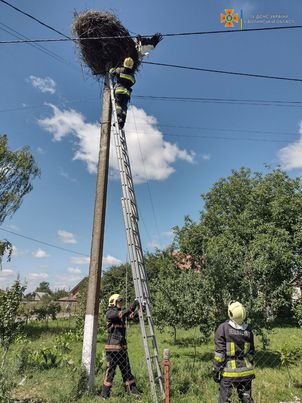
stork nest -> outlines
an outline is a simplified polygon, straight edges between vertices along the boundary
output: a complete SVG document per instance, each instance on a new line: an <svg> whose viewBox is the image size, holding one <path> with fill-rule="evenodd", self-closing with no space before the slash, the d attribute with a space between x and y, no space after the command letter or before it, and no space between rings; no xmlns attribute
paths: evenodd
<svg viewBox="0 0 302 403"><path fill-rule="evenodd" d="M108 12L91 11L87 11L80 14L75 13L72 27L72 31L75 37L79 38L78 44L82 60L90 69L93 75L99 76L103 76L108 72L111 67L123 66L123 60L127 57L131 57L134 61L134 66L133 70L136 71L140 63L134 41L131 37L129 32L121 23L116 16ZM85 38L101 38L99 39L83 39ZM110 37L105 39L101 37Z"/></svg>

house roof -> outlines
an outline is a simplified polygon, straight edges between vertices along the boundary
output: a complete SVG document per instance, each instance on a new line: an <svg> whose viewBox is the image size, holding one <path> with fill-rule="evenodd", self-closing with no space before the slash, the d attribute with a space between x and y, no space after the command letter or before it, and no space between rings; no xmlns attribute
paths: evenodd
<svg viewBox="0 0 302 403"><path fill-rule="evenodd" d="M75 294L80 288L84 282L87 278L88 277L84 277L70 292L70 294Z"/></svg>

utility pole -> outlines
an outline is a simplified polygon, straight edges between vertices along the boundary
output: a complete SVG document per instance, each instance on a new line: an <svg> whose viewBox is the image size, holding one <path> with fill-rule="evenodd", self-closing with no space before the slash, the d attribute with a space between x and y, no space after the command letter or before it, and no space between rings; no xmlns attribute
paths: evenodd
<svg viewBox="0 0 302 403"><path fill-rule="evenodd" d="M112 109L110 95L110 91L108 75L105 76L103 91L103 101L101 131L99 154L96 185L96 192L94 214L92 236L90 260L89 273L89 278L86 310L84 332L82 355L82 366L86 369L88 378L88 389L90 390L94 387L95 379L95 364L96 352L97 332L100 294L100 283L102 267L102 263L104 236L105 218L109 160L111 120Z"/></svg>

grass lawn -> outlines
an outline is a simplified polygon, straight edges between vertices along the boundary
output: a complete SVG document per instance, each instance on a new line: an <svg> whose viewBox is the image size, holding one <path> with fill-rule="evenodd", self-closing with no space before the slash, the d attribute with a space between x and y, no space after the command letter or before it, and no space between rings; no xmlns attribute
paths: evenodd
<svg viewBox="0 0 302 403"><path fill-rule="evenodd" d="M274 329L270 335L270 343L266 351L262 350L260 340L256 339L257 355L256 359L257 369L256 378L253 383L253 395L255 403L289 402L299 398L302 402L302 329L290 327L280 327ZM213 338L206 344L200 343L198 329L190 331L178 330L178 341L176 345L172 345L172 337L168 331L161 333L157 332L157 341L161 357L164 348L169 348L171 355L171 372L170 381L172 402L201 403L217 402L217 386L212 380L210 376L213 351ZM64 359L70 363L47 369L24 366L23 374L18 370L18 381L22 383L13 392L14 401L29 399L36 399L35 401L66 403L73 400L73 396L79 377L82 344L81 340L70 340L67 347L70 351L64 355ZM27 326L27 339L16 342L10 353L9 358L11 364L20 366L20 351L26 349L33 351L39 351L48 347L52 350L58 343L58 336L62 335L75 326L72 320L62 319L49 323L48 330L43 323L36 322ZM131 366L139 387L144 392L142 402L151 402L144 353L138 325L131 325L128 330L128 343ZM97 391L101 388L105 364L103 354L105 335L100 333L97 346L99 370L96 376ZM133 401L124 392L119 371L117 371L112 391L111 402L129 402ZM281 365L280 354L277 352L285 348L286 357L295 363L289 366ZM100 401L99 397L86 395L77 401L87 403ZM296 359L297 355L300 350L300 359Z"/></svg>

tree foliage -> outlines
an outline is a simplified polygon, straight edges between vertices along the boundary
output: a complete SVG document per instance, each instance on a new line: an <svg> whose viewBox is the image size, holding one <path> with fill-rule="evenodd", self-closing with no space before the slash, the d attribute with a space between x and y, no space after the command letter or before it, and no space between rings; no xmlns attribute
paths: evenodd
<svg viewBox="0 0 302 403"><path fill-rule="evenodd" d="M37 286L35 292L42 292L46 293L50 295L52 295L52 290L50 288L49 282L43 281L44 282L40 282L39 286Z"/></svg>
<svg viewBox="0 0 302 403"><path fill-rule="evenodd" d="M187 217L183 228L176 227L176 244L180 250L192 255L202 253L204 258L202 270L202 277L209 288L218 316L222 315L229 300L237 298L248 306L251 318L260 326L266 324L269 317L276 316L291 303L291 290L288 283L295 273L301 272L302 224L301 210L302 206L301 182L299 178L293 180L284 172L279 169L266 173L252 173L249 169L243 168L238 171L233 171L230 177L219 180L207 194L203 195L204 206L199 223L194 223Z"/></svg>
<svg viewBox="0 0 302 403"><path fill-rule="evenodd" d="M28 147L24 147L15 151L11 151L8 147L7 135L0 135L0 181L1 185L0 190L0 224L2 224L6 218L12 216L20 206L24 196L32 190L32 180L41 173ZM0 262L3 255L7 253L9 259L12 251L12 245L6 240L0 241Z"/></svg>
<svg viewBox="0 0 302 403"><path fill-rule="evenodd" d="M13 286L0 294L0 345L4 351L5 355L14 340L17 335L19 334L22 323L21 319L19 316L19 310L25 288L19 281L16 281Z"/></svg>

